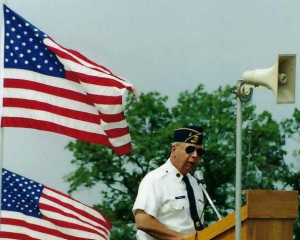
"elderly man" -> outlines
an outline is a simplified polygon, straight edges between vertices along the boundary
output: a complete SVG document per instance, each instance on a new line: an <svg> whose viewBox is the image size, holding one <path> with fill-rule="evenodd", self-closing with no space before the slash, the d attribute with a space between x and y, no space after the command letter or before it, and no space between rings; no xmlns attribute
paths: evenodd
<svg viewBox="0 0 300 240"><path fill-rule="evenodd" d="M188 127L179 128L174 131L174 140L171 146L171 154L169 159L163 165L147 174L141 182L136 200L133 207L133 211L135 218L136 226L138 230L136 235L138 240L162 239L162 240L173 239L182 239L193 236L199 231L203 229L203 219L204 197L202 192L198 186L196 179L191 176L190 172L196 168L199 163L204 151L203 148L203 128L196 126L186 126Z"/></svg>

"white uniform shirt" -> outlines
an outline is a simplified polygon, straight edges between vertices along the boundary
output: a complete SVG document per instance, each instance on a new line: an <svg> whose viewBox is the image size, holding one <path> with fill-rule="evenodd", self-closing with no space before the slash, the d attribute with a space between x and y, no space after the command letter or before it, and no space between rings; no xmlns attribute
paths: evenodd
<svg viewBox="0 0 300 240"><path fill-rule="evenodd" d="M194 224L190 214L189 203L185 184L182 180L183 175L174 167L169 159L167 162L160 167L148 173L141 182L139 188L137 197L133 207L133 214L136 209L141 209L158 220L160 222L170 229L184 233L194 231ZM203 224L203 216L204 198L203 193L197 183L196 179L189 174L187 175L193 188L199 217ZM147 240L154 239L143 231L137 230L137 240Z"/></svg>

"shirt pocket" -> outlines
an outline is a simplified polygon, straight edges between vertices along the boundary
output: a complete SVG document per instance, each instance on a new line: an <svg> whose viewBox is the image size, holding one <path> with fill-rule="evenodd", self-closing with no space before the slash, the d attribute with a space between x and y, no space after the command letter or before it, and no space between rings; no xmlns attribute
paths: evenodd
<svg viewBox="0 0 300 240"><path fill-rule="evenodd" d="M171 201L171 205L172 209L177 210L188 209L189 207L189 203L187 199L185 198L181 199L175 199Z"/></svg>

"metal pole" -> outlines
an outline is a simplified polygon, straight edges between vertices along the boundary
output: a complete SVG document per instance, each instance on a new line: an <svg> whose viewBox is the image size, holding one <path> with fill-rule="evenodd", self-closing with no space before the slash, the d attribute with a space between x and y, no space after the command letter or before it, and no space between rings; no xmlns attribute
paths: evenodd
<svg viewBox="0 0 300 240"><path fill-rule="evenodd" d="M241 197L242 167L242 114L242 105L241 101L239 97L237 97L236 127L236 190L235 211L235 240L240 240L241 238Z"/></svg>
<svg viewBox="0 0 300 240"><path fill-rule="evenodd" d="M0 99L0 126L1 124L2 113L3 99L3 82L4 74L3 76L4 66L4 20L3 5L2 8L2 14L0 14L1 17L2 15L2 23L1 27L0 46L1 51L0 52ZM4 152L3 154L4 138L4 132L3 128L0 128L0 234L1 232L1 225L2 211L1 207L2 199L2 174L3 162L3 158ZM7 0L3 0L3 4L7 5Z"/></svg>
<svg viewBox="0 0 300 240"><path fill-rule="evenodd" d="M241 240L242 235L241 230L241 206L242 184L242 102L246 102L251 100L254 86L253 85L249 85L241 80L238 81L238 85L236 93L237 102L236 109L236 182L235 217L235 240Z"/></svg>

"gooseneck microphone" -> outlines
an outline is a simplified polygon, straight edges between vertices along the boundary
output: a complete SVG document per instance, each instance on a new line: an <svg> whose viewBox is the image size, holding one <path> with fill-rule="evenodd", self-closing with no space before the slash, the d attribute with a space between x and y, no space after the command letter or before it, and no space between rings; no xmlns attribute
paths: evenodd
<svg viewBox="0 0 300 240"><path fill-rule="evenodd" d="M201 171L197 170L196 172L195 170L194 177L196 178L198 185L201 184L205 189L206 187L206 185L204 180L203 175Z"/></svg>
<svg viewBox="0 0 300 240"><path fill-rule="evenodd" d="M206 185L204 180L203 175L201 171L197 170L196 172L195 170L194 176L197 180L199 187L201 188L209 202L217 215L220 221L222 219L221 216L215 207L206 190Z"/></svg>

